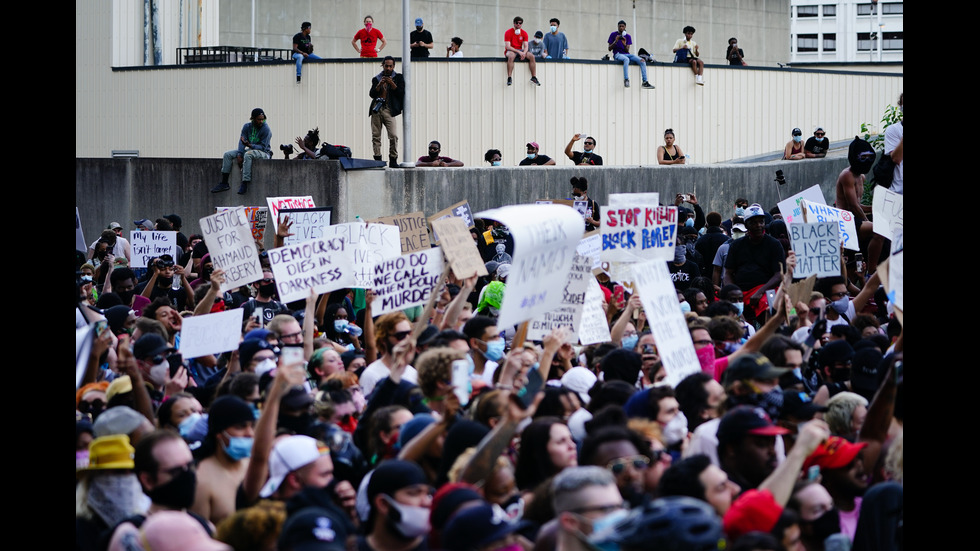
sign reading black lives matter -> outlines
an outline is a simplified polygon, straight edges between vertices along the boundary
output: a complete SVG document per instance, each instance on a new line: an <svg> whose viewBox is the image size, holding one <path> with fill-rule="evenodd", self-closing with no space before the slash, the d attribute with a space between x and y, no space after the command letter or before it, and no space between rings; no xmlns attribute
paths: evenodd
<svg viewBox="0 0 980 551"><path fill-rule="evenodd" d="M208 248L214 269L225 270L225 288L232 289L262 279L262 269L252 231L252 223L244 206L222 211L199 220L205 242Z"/></svg>
<svg viewBox="0 0 980 551"><path fill-rule="evenodd" d="M443 272L444 264L441 248L431 248L426 250L399 256L375 263L373 273L373 287L375 294L371 307L373 316L422 305L427 302L436 283Z"/></svg>
<svg viewBox="0 0 980 551"><path fill-rule="evenodd" d="M289 216L291 224L289 231L293 235L285 237L283 242L286 246L309 240L320 238L324 236L324 229L331 224L332 206L296 209L289 209L283 208L279 210L279 222L283 221L285 216Z"/></svg>

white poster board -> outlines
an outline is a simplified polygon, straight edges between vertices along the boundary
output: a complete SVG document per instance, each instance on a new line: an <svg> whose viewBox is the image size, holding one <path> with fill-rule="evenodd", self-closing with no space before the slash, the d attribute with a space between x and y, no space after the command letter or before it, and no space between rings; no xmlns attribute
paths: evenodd
<svg viewBox="0 0 980 551"><path fill-rule="evenodd" d="M891 251L888 263L888 286L890 295L889 300L891 300L898 309L904 311L904 250L903 227L899 226L895 228L895 232L891 239Z"/></svg>
<svg viewBox="0 0 980 551"><path fill-rule="evenodd" d="M288 209L311 208L316 207L312 196L286 196L282 197L267 197L267 203L269 208L269 212L272 221L279 221L279 216L278 214L280 209Z"/></svg>
<svg viewBox="0 0 980 551"><path fill-rule="evenodd" d="M277 216L280 223L284 220L285 216L289 216L291 226L289 232L294 235L285 237L283 241L284 245L290 245L305 241L323 237L325 228L331 224L332 207L319 207L296 209L281 208Z"/></svg>
<svg viewBox="0 0 980 551"><path fill-rule="evenodd" d="M82 229L80 220L80 216L78 208L76 207L75 219L76 233L76 250L81 251L87 255L87 245L85 241Z"/></svg>
<svg viewBox="0 0 980 551"><path fill-rule="evenodd" d="M607 203L609 206L624 207L632 207L640 204L649 205L659 205L659 192L640 192L638 193L612 193L608 195Z"/></svg>
<svg viewBox="0 0 980 551"><path fill-rule="evenodd" d="M383 224L369 224L365 222L348 223L332 225L324 228L324 239L341 238L345 245L344 251L350 260L350 264L353 270L354 283L350 286L360 288L370 288L373 284L372 280L374 263L401 255L400 235L399 228L395 226Z"/></svg>
<svg viewBox="0 0 980 551"><path fill-rule="evenodd" d="M592 277L589 281L580 323L576 326L580 344L585 345L607 342L611 340L610 330L603 304L603 294L597 281Z"/></svg>
<svg viewBox="0 0 980 551"><path fill-rule="evenodd" d="M594 230L585 234L576 249L577 254L591 259L593 273L597 273L601 271L601 262L600 258L602 246L602 241L601 234L598 230Z"/></svg>
<svg viewBox="0 0 980 551"><path fill-rule="evenodd" d="M253 236L251 221L244 207L238 207L219 212L215 214L201 218L199 222L205 242L207 246L214 269L225 270L225 289L233 289L262 279L262 268L257 248Z"/></svg>
<svg viewBox="0 0 980 551"><path fill-rule="evenodd" d="M573 343L578 342L578 329L582 317L589 281L593 280L591 259L575 254L571 267L566 277L562 293L562 298L560 306L553 310L536 315L529 321L526 339L531 340L542 340L554 329L561 327L568 327L570 331L566 342Z"/></svg>
<svg viewBox="0 0 980 551"><path fill-rule="evenodd" d="M875 186L872 204L872 212L874 224L874 232L891 240L897 228L903 230L904 225L903 218L904 201L903 196L880 186Z"/></svg>
<svg viewBox="0 0 980 551"><path fill-rule="evenodd" d="M601 260L605 262L641 262L653 259L674 260L674 247L677 236L677 207L646 204L626 207L600 206L601 222L600 230L602 238Z"/></svg>
<svg viewBox="0 0 980 551"><path fill-rule="evenodd" d="M859 251L858 233L856 227L853 213L847 210L839 209L825 205L810 202L804 199L800 203L803 213L805 222L809 223L837 221L839 225L839 232L842 246L850 250Z"/></svg>
<svg viewBox="0 0 980 551"><path fill-rule="evenodd" d="M792 248L796 253L797 265L793 275L794 279L800 279L815 275L819 277L832 277L841 275L840 256L839 222L834 221L813 223L795 223L788 226Z"/></svg>
<svg viewBox="0 0 980 551"><path fill-rule="evenodd" d="M658 260L633 265L633 282L640 298L652 333L655 339L659 355L667 373L666 381L670 386L674 387L687 376L702 370L686 323L679 304L676 291L665 262Z"/></svg>
<svg viewBox="0 0 980 551"><path fill-rule="evenodd" d="M331 237L313 240L269 250L268 254L280 299L284 303L307 298L311 288L319 295L342 288L352 287L356 283L350 250L342 237Z"/></svg>
<svg viewBox="0 0 980 551"><path fill-rule="evenodd" d="M176 239L177 231L131 231L130 235L131 251L131 261L130 266L136 268L145 268L151 260L165 254L169 254L175 262L179 261Z"/></svg>
<svg viewBox="0 0 980 551"><path fill-rule="evenodd" d="M814 185L778 203L781 216L787 225L794 223L803 221L803 210L800 204L800 200L804 199L811 202L821 204L827 204L819 185Z"/></svg>
<svg viewBox="0 0 980 551"><path fill-rule="evenodd" d="M209 354L217 354L237 349L240 343L244 310L239 308L221 312L188 317L183 320L179 350L184 358L195 358Z"/></svg>
<svg viewBox="0 0 980 551"><path fill-rule="evenodd" d="M376 263L373 272L373 287L375 294L371 307L372 315L376 316L390 312L425 305L442 273L444 266L441 248L431 248L425 250L402 255Z"/></svg>

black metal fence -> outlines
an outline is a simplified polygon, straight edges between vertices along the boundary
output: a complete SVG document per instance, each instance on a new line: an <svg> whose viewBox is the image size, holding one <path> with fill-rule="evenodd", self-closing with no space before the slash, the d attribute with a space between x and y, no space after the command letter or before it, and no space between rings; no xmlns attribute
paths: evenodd
<svg viewBox="0 0 980 551"><path fill-rule="evenodd" d="M177 65L209 63L253 63L273 61L291 61L292 50L286 49L260 48L233 46L215 46L211 47L199 47L177 48Z"/></svg>

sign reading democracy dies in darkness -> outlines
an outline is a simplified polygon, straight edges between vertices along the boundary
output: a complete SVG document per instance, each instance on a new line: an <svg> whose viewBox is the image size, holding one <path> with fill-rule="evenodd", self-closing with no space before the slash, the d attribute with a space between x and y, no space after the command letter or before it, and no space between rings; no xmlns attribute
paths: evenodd
<svg viewBox="0 0 980 551"><path fill-rule="evenodd" d="M350 252L343 237L330 237L313 240L269 250L268 254L280 300L286 302L308 298L310 288L320 295L341 288L352 287L355 281Z"/></svg>
<svg viewBox="0 0 980 551"><path fill-rule="evenodd" d="M583 309L590 280L594 279L592 272L592 262L590 258L576 254L566 278L562 294L561 306L551 311L540 314L531 319L528 325L527 336L528 340L542 340L554 329L561 327L568 327L571 331L567 341L571 343L578 342L578 330L583 314Z"/></svg>
<svg viewBox="0 0 980 551"><path fill-rule="evenodd" d="M210 254L214 269L225 270L225 288L232 289L262 279L262 269L252 231L251 222L245 207L236 207L200 219L199 223Z"/></svg>
<svg viewBox="0 0 980 551"><path fill-rule="evenodd" d="M508 277L498 320L498 326L504 327L522 322L559 307L562 300L562 287L555 282L564 282L571 267L576 248L584 232L584 226L581 215L569 206L553 205L515 205L478 213L477 217L495 220L505 224L510 231L514 244L512 268Z"/></svg>
<svg viewBox="0 0 980 551"><path fill-rule="evenodd" d="M601 216L602 251L600 257L603 262L640 262L653 259L673 260L677 231L677 207L646 204L635 206L600 206Z"/></svg>
<svg viewBox="0 0 980 551"><path fill-rule="evenodd" d="M797 257L797 266L794 272L793 278L803 278L813 275L820 277L832 277L841 275L840 255L839 222L822 222L821 223L803 224L795 223L788 226L790 234L792 247Z"/></svg>
<svg viewBox="0 0 980 551"><path fill-rule="evenodd" d="M318 207L298 209L287 209L283 208L279 210L279 222L283 221L285 216L289 216L291 226L289 232L294 235L285 237L283 241L284 245L290 245L304 241L321 238L324 234L324 230L331 222L332 207Z"/></svg>
<svg viewBox="0 0 980 551"><path fill-rule="evenodd" d="M444 264L441 249L431 248L424 251L410 253L375 263L373 273L373 286L375 297L372 303L372 316L426 304L435 285L443 272Z"/></svg>
<svg viewBox="0 0 980 551"><path fill-rule="evenodd" d="M667 372L666 381L673 387L690 374L700 372L701 366L694 348L690 333L677 299L677 293L670 276L666 263L659 260L633 265L633 281L641 300L652 333L655 339L658 352Z"/></svg>

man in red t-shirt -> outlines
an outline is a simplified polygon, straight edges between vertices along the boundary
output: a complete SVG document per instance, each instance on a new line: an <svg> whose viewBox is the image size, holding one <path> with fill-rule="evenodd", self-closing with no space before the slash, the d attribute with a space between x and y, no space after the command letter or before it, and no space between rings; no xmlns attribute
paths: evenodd
<svg viewBox="0 0 980 551"><path fill-rule="evenodd" d="M528 61L532 76L530 81L539 86L541 85L536 76L536 64L534 56L528 54L528 43L529 37L526 31L522 30L523 20L519 15L513 19L514 28L506 30L504 38L505 56L507 59L507 72L508 76L507 83L508 86L512 85L512 76L516 57Z"/></svg>
<svg viewBox="0 0 980 551"><path fill-rule="evenodd" d="M376 58L381 51L386 45L386 41L381 31L373 27L373 16L368 16L364 18L364 28L358 31L353 38L351 43L355 50L359 53L361 58ZM376 48L376 44L380 41L380 47ZM360 39L360 47L356 44Z"/></svg>

